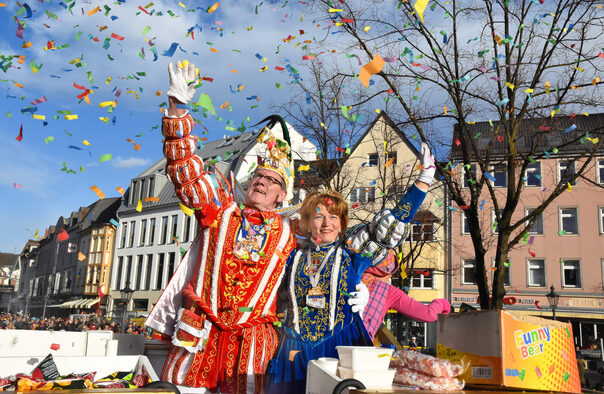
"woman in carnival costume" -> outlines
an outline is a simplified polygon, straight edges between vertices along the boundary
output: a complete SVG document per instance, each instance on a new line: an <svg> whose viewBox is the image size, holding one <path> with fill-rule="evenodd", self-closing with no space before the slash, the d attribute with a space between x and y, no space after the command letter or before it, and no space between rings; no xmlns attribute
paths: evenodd
<svg viewBox="0 0 604 394"><path fill-rule="evenodd" d="M313 193L306 197L301 209L301 226L311 238L309 243L299 245L298 251L289 258L285 282L289 303L286 324L283 328L280 347L268 370L268 389L269 393L288 392L304 392L307 366L309 361L321 357L337 357L336 346L371 345L371 340L357 310L353 310L345 301L365 270L373 265L379 265L393 248L399 245L407 236L407 226L423 201L435 171L428 146L423 143L421 160L423 168L418 179L393 210L380 211L369 225L360 224L347 229L348 217L348 207L343 197L336 192ZM368 304L365 312L370 312Z"/></svg>

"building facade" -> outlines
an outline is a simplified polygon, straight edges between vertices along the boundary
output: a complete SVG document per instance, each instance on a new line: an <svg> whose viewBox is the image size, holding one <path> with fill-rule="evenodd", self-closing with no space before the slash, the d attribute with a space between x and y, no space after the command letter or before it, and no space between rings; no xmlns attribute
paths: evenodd
<svg viewBox="0 0 604 394"><path fill-rule="evenodd" d="M504 308L536 316L551 317L552 313L546 295L553 285L560 298L556 313L558 319L572 322L577 345L582 346L604 335L604 189L604 150L599 150L600 154L588 165L584 174L548 206L517 247L510 251L505 280L506 295ZM560 136L552 133L544 142L549 153L540 159L532 161L527 169L519 207L512 218L520 220L542 203L547 195L547 191L564 179L566 168L573 174L585 163L585 158L573 159L585 153L585 144L593 144L588 140L578 140L554 151L551 147L563 142L560 138L573 139L572 134ZM474 273L475 261L468 223L462 209L455 209L452 213L451 229L452 303L458 308L462 302L478 308L478 297ZM572 119L544 120L526 123L527 131L534 133L558 129L563 130L575 123L579 137L587 130L602 126L604 114L578 117ZM481 228L487 244L492 246L487 252L485 259L494 263L497 228L492 200L486 192L481 198L484 202L480 211ZM500 203L505 201L507 189L507 168L498 166L491 168L493 189ZM482 134L480 138L491 138L489 122L476 123L476 132ZM468 188L468 183L461 172L461 164L454 169L462 188ZM473 163L470 170L480 179L480 169ZM451 157L452 162L460 161L462 157L454 150ZM493 271L489 270L489 282L491 284Z"/></svg>

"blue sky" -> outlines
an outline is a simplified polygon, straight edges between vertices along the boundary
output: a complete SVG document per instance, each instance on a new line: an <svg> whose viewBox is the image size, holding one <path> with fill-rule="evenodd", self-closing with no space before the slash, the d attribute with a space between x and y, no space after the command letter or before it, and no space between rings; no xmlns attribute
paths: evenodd
<svg viewBox="0 0 604 394"><path fill-rule="evenodd" d="M2 203L0 235L0 251L18 253L37 230L41 234L60 217L96 201L98 197L89 187L96 184L108 197L119 196L116 187L127 188L131 179L161 157L161 137L158 127L160 120L159 104L166 100L168 62L187 59L197 65L202 75L213 78L213 82L207 82L198 90L209 95L221 120L211 115L203 120L210 140L238 132L224 129L228 119L238 127L244 122L248 127L271 113L270 104L289 101L291 77L288 72L275 70L275 66L285 67L287 61L299 69L304 52L296 44L311 37L312 32L322 28L305 16L306 8L298 2L286 3L220 1L217 9L211 15L205 11L215 2L155 1L147 9L151 16L139 10L150 2L76 2L72 9L73 15L56 1L44 2L29 0L28 5L32 12L29 18L27 9L12 2L0 8L0 54L13 65L5 71L0 71L2 103L0 137L0 196ZM75 97L83 92L73 84L90 89L90 104ZM18 37L15 16L26 23L22 39ZM97 104L114 100L118 102L112 113ZM180 46L171 57L161 55L176 41ZM79 115L77 120L66 120L57 110ZM46 121L34 119L28 107L36 106L36 115L45 115ZM112 154L111 160L99 163L99 157ZM16 141L21 125L24 131L22 141ZM159 55L155 62L149 39ZM194 39L185 35L194 26ZM44 50L52 40L55 48L68 47ZM30 104L44 96L47 102ZM282 41L289 36L298 36L289 42ZM99 5L100 11L87 15ZM25 56L23 64L18 63L20 56ZM140 144L140 150L134 150L134 144Z"/></svg>

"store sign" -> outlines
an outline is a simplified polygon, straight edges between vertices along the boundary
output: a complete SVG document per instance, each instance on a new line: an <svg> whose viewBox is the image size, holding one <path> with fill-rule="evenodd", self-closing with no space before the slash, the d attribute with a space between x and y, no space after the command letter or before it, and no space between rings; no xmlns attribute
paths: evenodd
<svg viewBox="0 0 604 394"><path fill-rule="evenodd" d="M12 293L14 291L14 287L11 285L0 285L0 293Z"/></svg>
<svg viewBox="0 0 604 394"><path fill-rule="evenodd" d="M567 305L571 307L586 308L602 308L602 299L592 298L569 298L564 301L567 301ZM565 300L562 297L561 300Z"/></svg>

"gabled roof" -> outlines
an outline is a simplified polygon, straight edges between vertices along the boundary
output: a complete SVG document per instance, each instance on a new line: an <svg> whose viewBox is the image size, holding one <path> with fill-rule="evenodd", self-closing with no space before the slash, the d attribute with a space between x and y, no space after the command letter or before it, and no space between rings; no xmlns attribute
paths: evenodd
<svg viewBox="0 0 604 394"><path fill-rule="evenodd" d="M548 151L555 156L551 151L553 147L558 147L557 156L572 155L585 153L592 143L588 140L583 143L579 140L572 142L575 138L585 136L586 131L590 133L590 137L595 137L594 133L600 133L600 140L604 129L604 113L588 115L562 116L524 120L520 126L516 143L516 150L520 153L528 154L532 150L537 153ZM461 128L459 124L454 125L450 156L451 160L461 159L463 155L461 148L455 141L463 139L469 144L470 138L474 139L480 155L484 155L489 143L493 142L491 149L491 157L495 158L505 156L507 152L507 137L499 122L479 122L473 124L465 124L466 129L470 132L461 136ZM566 132L573 125L577 126L574 130ZM604 145L601 145L599 151L604 152Z"/></svg>
<svg viewBox="0 0 604 394"><path fill-rule="evenodd" d="M16 263L18 258L19 258L19 254L5 253L0 253L0 267L8 267L12 268Z"/></svg>
<svg viewBox="0 0 604 394"><path fill-rule="evenodd" d="M358 147L364 140L368 134L372 131L379 119L383 119L385 123L395 131L397 135L408 147L412 151L415 156L419 155L419 152L416 148L400 129L398 128L386 113L385 111L381 111L375 118L365 131L357 141L354 146L351 150L351 153L348 157L352 156Z"/></svg>
<svg viewBox="0 0 604 394"><path fill-rule="evenodd" d="M106 198L99 200L87 207L90 214L87 214L84 218L80 218L81 229L85 229L91 226L101 224L108 224L111 218L116 219L116 213L121 201L121 197L114 197L112 198Z"/></svg>

